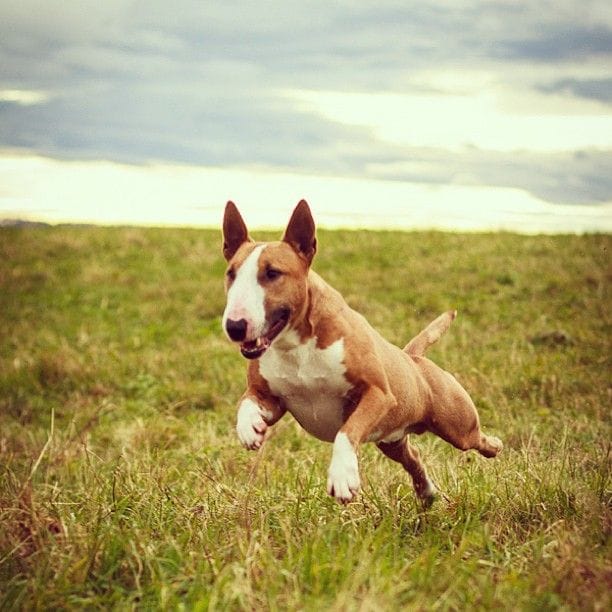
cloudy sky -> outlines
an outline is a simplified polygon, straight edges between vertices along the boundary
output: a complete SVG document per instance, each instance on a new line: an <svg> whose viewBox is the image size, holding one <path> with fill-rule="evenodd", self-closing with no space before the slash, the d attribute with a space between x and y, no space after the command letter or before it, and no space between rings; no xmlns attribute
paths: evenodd
<svg viewBox="0 0 612 612"><path fill-rule="evenodd" d="M323 225L517 229L521 231L612 231L612 4L607 0L465 0L326 2L280 2L91 0L4 0L0 5L0 217L24 217L55 221L131 222L217 225L226 199L235 199L252 225L282 225L295 202L306 196Z"/></svg>

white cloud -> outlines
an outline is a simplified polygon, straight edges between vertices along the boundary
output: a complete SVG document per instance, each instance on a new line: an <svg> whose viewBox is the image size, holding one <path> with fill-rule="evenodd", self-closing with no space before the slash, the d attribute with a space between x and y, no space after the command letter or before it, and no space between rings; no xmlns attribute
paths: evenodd
<svg viewBox="0 0 612 612"><path fill-rule="evenodd" d="M411 184L391 181L352 178L348 179L256 169L246 170L201 168L166 164L150 166L129 166L106 162L61 162L38 157L0 156L0 218L21 217L53 222L89 222L109 224L189 225L219 227L225 202L229 197L238 204L250 227L283 227L294 204L303 197L310 202L319 225L325 227L489 230L510 230L528 233L555 232L612 231L612 203L604 206L562 206L543 202L523 191L476 186ZM33 184L32 175L40 178Z"/></svg>
<svg viewBox="0 0 612 612"><path fill-rule="evenodd" d="M555 152L589 148L612 149L612 114L593 113L594 102L584 101L579 104L586 109L584 113L570 112L566 107L578 106L575 102L534 93L529 96L533 100L532 112L511 113L503 108L500 102L504 95L511 99L514 94L491 87L474 94L458 95L427 93L397 94L391 93L351 93L335 91L290 91L285 94L301 103L301 107L321 114L324 118L338 123L371 129L376 137L383 141L403 146L460 149L470 147L493 151L514 151ZM465 88L470 87L467 78ZM556 113L550 107L556 107Z"/></svg>
<svg viewBox="0 0 612 612"><path fill-rule="evenodd" d="M15 89L11 90L7 89L8 90L0 90L0 102L8 102L23 106L29 106L43 103L49 100L52 96L47 92L43 91L25 90L19 90Z"/></svg>

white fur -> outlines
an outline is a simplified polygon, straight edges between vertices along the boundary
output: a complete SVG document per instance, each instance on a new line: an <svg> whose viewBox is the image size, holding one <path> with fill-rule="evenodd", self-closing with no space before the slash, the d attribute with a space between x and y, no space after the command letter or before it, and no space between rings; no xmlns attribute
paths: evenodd
<svg viewBox="0 0 612 612"><path fill-rule="evenodd" d="M383 432L379 430L375 430L375 431L368 435L367 439L365 440L368 442L378 442L383 434Z"/></svg>
<svg viewBox="0 0 612 612"><path fill-rule="evenodd" d="M347 502L351 500L358 492L360 485L357 456L346 434L339 432L336 436L334 441L332 458L329 469L328 475L327 490L329 494L334 496L338 501Z"/></svg>
<svg viewBox="0 0 612 612"><path fill-rule="evenodd" d="M430 500L434 498L438 492L438 490L434 483L427 477L427 484L426 489L422 492L421 496L423 499Z"/></svg>
<svg viewBox="0 0 612 612"><path fill-rule="evenodd" d="M254 340L263 334L266 322L265 302L265 291L258 281L259 257L267 245L259 245L251 252L237 271L236 277L227 294L227 302L222 321L223 329L226 330L226 323L228 319L235 320L245 319L247 323L247 340Z"/></svg>
<svg viewBox="0 0 612 612"><path fill-rule="evenodd" d="M391 443L396 442L402 439L406 436L406 428L401 428L394 430L384 437L381 441L385 443Z"/></svg>
<svg viewBox="0 0 612 612"><path fill-rule="evenodd" d="M343 423L343 409L346 394L352 386L345 377L346 368L344 361L344 343L341 338L323 350L316 347L317 338L312 338L301 344L297 334L292 330L287 330L280 335L268 350L260 359L260 373L266 380L273 394L283 399L289 411L305 430L320 439L331 442Z"/></svg>
<svg viewBox="0 0 612 612"><path fill-rule="evenodd" d="M396 442L400 440L405 437L406 433L406 428L399 428L392 431L385 436L381 430L376 430L370 434L367 438L367 442L380 442L389 443Z"/></svg>
<svg viewBox="0 0 612 612"><path fill-rule="evenodd" d="M259 405L250 398L246 398L241 403L238 410L236 428L239 439L246 448L252 450L258 450L263 442L267 426L264 417L269 415L268 411L262 410Z"/></svg>

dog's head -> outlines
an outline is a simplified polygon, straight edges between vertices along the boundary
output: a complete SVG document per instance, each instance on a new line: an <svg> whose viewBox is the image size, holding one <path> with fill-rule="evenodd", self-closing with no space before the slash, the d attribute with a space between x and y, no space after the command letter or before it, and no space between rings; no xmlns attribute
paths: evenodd
<svg viewBox="0 0 612 612"><path fill-rule="evenodd" d="M316 250L315 226L308 204L302 199L295 209L281 241L268 243L254 242L249 236L245 223L233 202L227 202L223 223L223 254L228 263L225 280L227 302L222 321L224 331L232 341L238 343L244 357L251 359L259 358L283 331L303 318L308 301L308 271Z"/></svg>

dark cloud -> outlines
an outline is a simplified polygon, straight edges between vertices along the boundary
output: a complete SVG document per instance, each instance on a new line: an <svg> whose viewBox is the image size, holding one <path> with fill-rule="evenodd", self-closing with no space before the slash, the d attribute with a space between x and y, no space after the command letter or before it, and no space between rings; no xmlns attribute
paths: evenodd
<svg viewBox="0 0 612 612"><path fill-rule="evenodd" d="M567 78L563 79L559 79L551 83L540 85L536 88L545 93L561 93L577 97L591 99L606 103L612 103L612 78L598 79L586 79Z"/></svg>
<svg viewBox="0 0 612 612"><path fill-rule="evenodd" d="M343 90L371 89L403 90L415 70L430 67L468 68L502 60L510 62L525 59L550 60L610 52L610 28L583 23L564 5L579 9L577 4L563 1L542 3L467 1L460 4L438 0L419 2L383 0L370 4L271 2L246 4L237 8L235 3L181 1L175 2L81 2L67 5L49 0L43 4L26 0L4 9L0 28L0 65L0 81L34 87L69 86L87 79L119 79L131 74L167 79L183 73L198 81L209 65L223 63L231 74L232 66L257 68L260 78L258 88L283 86Z"/></svg>
<svg viewBox="0 0 612 612"><path fill-rule="evenodd" d="M374 141L366 129L352 128L326 120L317 115L298 111L286 100L258 94L226 95L188 90L170 95L166 92L152 92L144 85L127 87L110 87L94 96L57 97L43 104L27 106L11 103L0 104L0 140L12 147L28 148L40 154L77 159L106 159L138 164L154 161L179 162L191 164L221 166L225 165L258 164L288 168L304 168L350 172L355 157L371 155L373 160L378 160L385 146Z"/></svg>
<svg viewBox="0 0 612 612"><path fill-rule="evenodd" d="M500 58L529 60L541 62L574 61L588 57L599 56L604 56L612 54L612 30L604 26L584 26L577 24L572 25L568 24L560 28L555 27L550 31L541 32L529 38L508 40L502 40L495 49L495 55Z"/></svg>
<svg viewBox="0 0 612 612"><path fill-rule="evenodd" d="M420 183L441 184L484 185L523 189L546 201L565 204L580 204L606 202L612 200L612 174L608 171L612 166L612 151L601 151L593 150L558 153L504 152L484 151L474 147L456 153L435 149L416 149L408 152L403 162L387 164L375 169L373 173L380 178Z"/></svg>

